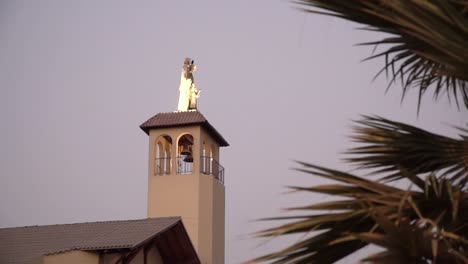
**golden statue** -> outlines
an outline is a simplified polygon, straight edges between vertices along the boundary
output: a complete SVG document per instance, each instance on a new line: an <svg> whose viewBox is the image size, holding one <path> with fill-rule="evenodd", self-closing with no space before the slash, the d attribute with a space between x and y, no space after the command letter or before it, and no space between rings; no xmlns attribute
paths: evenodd
<svg viewBox="0 0 468 264"><path fill-rule="evenodd" d="M190 59L191 58L186 58L182 69L180 85L179 90L179 94L178 111L182 111L195 110L197 109L197 100L200 96L201 91L196 88L194 80L193 73L196 69L196 65L194 64L194 60Z"/></svg>

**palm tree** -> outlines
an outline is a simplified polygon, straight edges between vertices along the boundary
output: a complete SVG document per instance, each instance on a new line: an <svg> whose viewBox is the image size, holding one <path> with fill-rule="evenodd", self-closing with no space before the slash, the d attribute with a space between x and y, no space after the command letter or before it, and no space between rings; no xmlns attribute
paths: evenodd
<svg viewBox="0 0 468 264"><path fill-rule="evenodd" d="M336 198L332 201L301 207L293 207L288 210L306 213L302 215L277 217L268 220L288 220L286 224L258 232L260 237L273 237L291 234L303 234L305 238L298 242L279 251L259 257L251 262L292 263L333 263L370 244L382 247L382 251L368 256L361 261L368 263L468 263L468 129L459 127L459 138L451 138L434 134L413 126L375 116L365 116L356 122L353 139L360 144L348 152L349 158L345 160L361 169L370 170L370 176L362 177L348 173L302 162L297 170L316 176L331 179L335 184L306 187L291 186L291 190L327 194ZM367 25L365 29L388 33L389 37L363 45L388 45L385 50L368 59L383 57L386 63L378 74L385 72L390 75L389 86L398 80L403 86L403 98L408 89L419 89L418 110L423 95L431 89L435 98L444 93L468 110L468 1L454 0L301 0L296 2L304 11L335 16ZM409 186L404 189L388 185L388 181L396 181L409 180Z"/></svg>
<svg viewBox="0 0 468 264"><path fill-rule="evenodd" d="M385 72L391 75L389 85L397 81L401 81L404 96L408 88L415 87L419 89L419 100L430 87L432 87L435 98L445 92L449 97L453 96L457 104L461 100L468 109L468 47L467 43L468 29L468 1L462 0L352 0L346 1L334 0L297 0L296 2L306 12L325 14L338 17L366 25L364 29L386 33L388 37L374 42L364 43L360 45L375 45L390 46L384 51L369 58L385 57L384 67L378 74Z"/></svg>

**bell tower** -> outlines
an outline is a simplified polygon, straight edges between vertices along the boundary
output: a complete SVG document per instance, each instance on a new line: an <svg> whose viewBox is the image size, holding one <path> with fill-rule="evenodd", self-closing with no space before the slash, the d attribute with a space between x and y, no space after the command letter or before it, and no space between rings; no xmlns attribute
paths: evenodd
<svg viewBox="0 0 468 264"><path fill-rule="evenodd" d="M201 91L195 85L193 72L197 69L192 59L186 57L182 69L179 93L178 112L160 113L143 123L140 127L149 137L148 194L148 200L147 217L181 216L182 220L194 247L200 259L202 264L224 264L225 252L225 200L224 169L219 162L219 149L230 145L197 109L197 101Z"/></svg>
<svg viewBox="0 0 468 264"><path fill-rule="evenodd" d="M190 238L203 264L224 263L225 225L225 202L224 169L219 162L219 148L228 146L227 141L215 129L199 111L192 110L183 112L161 113L154 116L144 123L140 127L149 137L148 196L148 204L147 213L148 217L181 216Z"/></svg>

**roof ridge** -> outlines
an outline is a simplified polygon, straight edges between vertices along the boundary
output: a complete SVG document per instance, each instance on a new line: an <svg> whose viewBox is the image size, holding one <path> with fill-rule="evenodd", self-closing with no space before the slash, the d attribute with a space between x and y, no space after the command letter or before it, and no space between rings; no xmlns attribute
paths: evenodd
<svg viewBox="0 0 468 264"><path fill-rule="evenodd" d="M81 225L85 224L106 223L129 222L144 221L144 220L153 219L179 219L180 221L181 217L179 216L171 216L167 217L150 217L138 219L117 220L108 220L100 221L80 222L72 223L56 224L38 225L24 226L12 227L0 228L0 230L13 229L18 229L25 228L23 229L38 227L45 227L60 226Z"/></svg>
<svg viewBox="0 0 468 264"><path fill-rule="evenodd" d="M196 110L189 110L185 111L181 111L165 112L161 112L155 115L166 114L186 114L195 113L200 115L204 117L204 116L200 111Z"/></svg>

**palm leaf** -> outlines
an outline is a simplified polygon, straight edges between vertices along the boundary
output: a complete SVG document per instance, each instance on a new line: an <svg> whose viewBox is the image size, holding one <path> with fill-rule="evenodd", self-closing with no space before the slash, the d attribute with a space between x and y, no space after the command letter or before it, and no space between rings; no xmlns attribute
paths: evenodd
<svg viewBox="0 0 468 264"><path fill-rule="evenodd" d="M435 100L445 92L449 97L454 97L458 105L460 100L468 109L468 1L446 0L395 0L391 1L377 0L351 0L347 1L335 0L299 0L293 2L298 4L307 12L330 15L367 25L364 29L386 33L391 35L380 40L361 44L388 46L384 51L368 58L385 57L385 64L381 72L391 73L390 85L400 78L403 88L403 98L406 94L408 89L415 87L419 90L418 107L423 96L432 86Z"/></svg>
<svg viewBox="0 0 468 264"><path fill-rule="evenodd" d="M290 187L293 191L314 192L331 195L341 199L305 206L289 208L290 211L310 211L310 214L278 217L263 219L267 221L276 220L284 220L288 223L258 232L256 235L260 237L273 237L296 234L304 234L304 239L282 250L254 259L251 263L267 261L280 264L287 263L332 263L341 259L374 241L370 241L369 233L398 235L399 229L393 226L405 221L409 222L423 218L435 219L444 230L465 236L468 232L468 195L457 186L452 185L450 181L445 179L438 179L432 175L428 176L422 187L419 191L410 191L401 189L343 172L305 163L298 163L303 166L297 170L316 176L333 180L336 184L307 187ZM318 214L313 212L325 210L329 213Z"/></svg>
<svg viewBox="0 0 468 264"><path fill-rule="evenodd" d="M415 174L440 171L443 176L464 185L468 179L468 136L467 131L460 130L464 134L460 135L461 139L455 139L431 133L413 126L378 117L364 116L363 120L357 121L358 126L355 127L355 135L351 137L363 146L353 148L349 152L353 157L347 159L347 161L358 164L359 168L372 169L374 174L378 174L383 175L383 179L388 180L395 180L408 177L401 170L407 170ZM421 181L417 184L421 187Z"/></svg>
<svg viewBox="0 0 468 264"><path fill-rule="evenodd" d="M392 222L376 209L374 216L375 221L381 226L390 226L390 228L384 229L384 233L376 232L355 234L356 237L363 241L385 248L385 251L370 255L364 259L364 263L371 263L375 264L392 263L387 260L397 260L401 263L433 263L448 263L461 264L466 263L467 258L466 241L462 238L449 232L445 232L438 224L430 220L420 219L411 221L407 219L397 223Z"/></svg>

